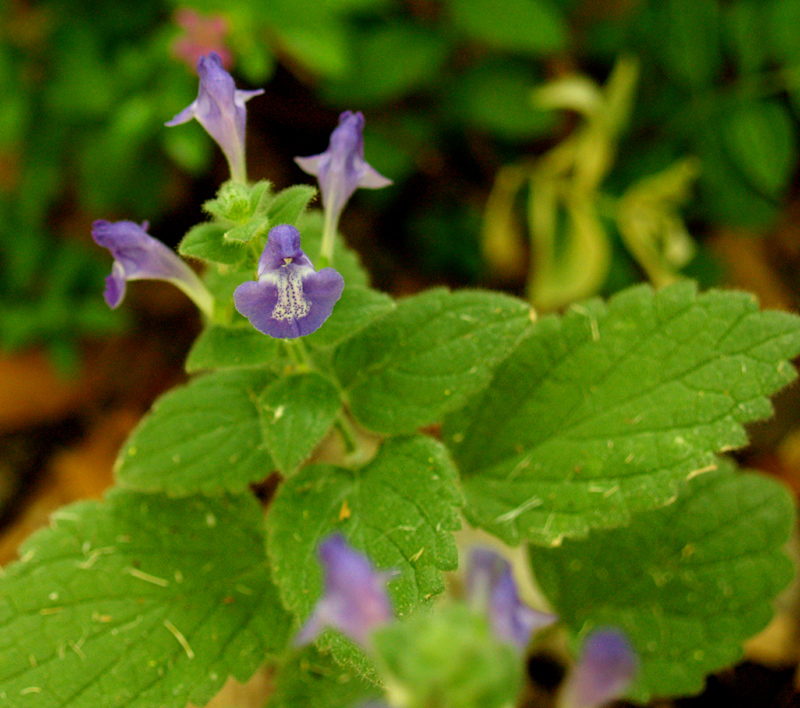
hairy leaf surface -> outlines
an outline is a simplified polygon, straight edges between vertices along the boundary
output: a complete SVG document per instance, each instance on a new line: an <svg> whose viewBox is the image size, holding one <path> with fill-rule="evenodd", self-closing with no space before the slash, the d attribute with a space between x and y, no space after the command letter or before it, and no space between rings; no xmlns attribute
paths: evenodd
<svg viewBox="0 0 800 708"><path fill-rule="evenodd" d="M104 502L80 502L55 513L51 527L34 535L22 548L21 560L8 567L0 582L0 704L20 708L184 708L188 702L203 706L222 686L229 674L244 682L269 655L282 651L288 640L289 621L270 579L265 553L260 507L250 495L213 498L191 497L176 499L117 490Z"/></svg>
<svg viewBox="0 0 800 708"><path fill-rule="evenodd" d="M741 657L743 641L765 627L772 615L772 602L793 576L793 567L783 550L795 517L791 497L781 485L760 475L734 473L730 470L702 475L684 484L677 502L662 509L637 515L629 528L592 533L586 541L567 541L559 548L531 547L531 558L537 579L558 613L575 634L584 634L599 626L617 626L628 635L641 659L640 675L632 690L636 699L645 703L653 696L680 695L701 691L705 675L734 663Z"/></svg>
<svg viewBox="0 0 800 708"><path fill-rule="evenodd" d="M373 460L361 469L353 470L323 464L309 465L284 482L272 503L267 519L274 576L285 605L302 620L308 616L322 591L322 570L316 556L318 544L333 533L342 533L352 546L366 553L377 568L398 570L388 585L398 615L405 614L444 589L443 571L457 568L458 556L452 532L460 527L459 509L461 498L456 482L456 473L445 447L430 437L417 436L386 441ZM374 669L363 653L342 636L326 634L320 644L335 651L338 662L354 666L359 673L375 679Z"/></svg>
<svg viewBox="0 0 800 708"><path fill-rule="evenodd" d="M744 446L748 442L743 424L768 417L773 412L768 397L797 376L788 360L800 351L800 317L780 312L759 312L754 297L741 293L712 291L699 296L692 285L684 283L655 292L644 286L620 293L606 305L596 300L571 308L563 318L546 317L534 324L533 331L501 366L485 392L448 420L443 433L465 478L466 514L471 520L513 545L525 539L553 545L565 537L584 536L591 528L609 528L629 523L631 512L661 507L675 498L678 482L695 473L715 467L718 452Z"/></svg>
<svg viewBox="0 0 800 708"><path fill-rule="evenodd" d="M262 435L259 398L268 384L276 378L275 374L263 369L235 369L215 372L199 377L186 385L172 390L157 400L152 409L130 436L119 456L116 466L117 477L122 485L145 491L162 491L171 494L190 494L199 492L240 491L251 483L265 479L276 468Z"/></svg>
<svg viewBox="0 0 800 708"><path fill-rule="evenodd" d="M484 387L490 378L493 367L510 352L530 323L528 306L521 301L504 295L474 291L451 292L439 289L401 300L396 309L364 329L337 349L334 364L341 381L348 391L353 415L367 428L378 432L400 434L413 432L419 427L439 421L443 415L463 404L467 397Z"/></svg>
<svg viewBox="0 0 800 708"><path fill-rule="evenodd" d="M264 439L279 470L284 473L290 473L309 456L328 432L341 406L341 402L338 391L330 379L318 373L308 372L282 377L270 384L261 395L261 426Z"/></svg>

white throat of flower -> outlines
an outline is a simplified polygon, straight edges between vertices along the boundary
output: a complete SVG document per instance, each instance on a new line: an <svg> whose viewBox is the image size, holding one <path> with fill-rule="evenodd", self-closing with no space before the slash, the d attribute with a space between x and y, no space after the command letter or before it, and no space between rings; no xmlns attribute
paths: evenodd
<svg viewBox="0 0 800 708"><path fill-rule="evenodd" d="M303 318L308 314L311 308L311 304L304 295L302 277L307 270L314 272L312 268L287 264L261 278L271 280L275 284L278 291L277 301L272 312L272 318L279 321L284 321Z"/></svg>

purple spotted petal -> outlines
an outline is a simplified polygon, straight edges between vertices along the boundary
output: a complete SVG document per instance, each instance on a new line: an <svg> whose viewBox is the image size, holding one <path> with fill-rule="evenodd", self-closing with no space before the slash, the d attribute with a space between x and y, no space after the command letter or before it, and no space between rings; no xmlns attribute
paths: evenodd
<svg viewBox="0 0 800 708"><path fill-rule="evenodd" d="M289 339L307 335L317 330L331 314L344 289L344 279L334 268L325 268L317 272L308 258L300 248L300 234L294 226L280 225L270 231L267 244L259 260L257 281L247 281L234 290L234 302L237 310L246 317L257 330L272 337Z"/></svg>
<svg viewBox="0 0 800 708"><path fill-rule="evenodd" d="M234 179L242 182L246 181L245 170L245 155L246 101L255 96L263 93L263 89L246 91L236 89L233 78L224 68L220 56L213 51L198 60L197 69L200 79L199 92L196 100L172 119L165 124L169 126L175 126L196 118L219 145L227 159Z"/></svg>
<svg viewBox="0 0 800 708"><path fill-rule="evenodd" d="M624 694L637 674L639 664L637 655L629 641L619 630L608 628L595 631L585 639L578 662L568 677L562 693L559 705L563 708L598 708L619 698Z"/></svg>
<svg viewBox="0 0 800 708"><path fill-rule="evenodd" d="M471 602L475 607L488 613L492 627L497 636L515 646L522 652L526 648L533 633L555 622L557 618L553 615L536 611L521 602L513 577L510 564L490 548L475 548L472 552L466 581L467 593Z"/></svg>
<svg viewBox="0 0 800 708"><path fill-rule="evenodd" d="M322 196L323 206L326 212L330 214L334 224L338 222L339 217L345 205L356 189L360 187L374 189L381 188L392 184L391 180L382 176L364 160L363 132L364 118L361 112L344 111L339 118L339 123L332 133L328 148L323 154L307 157L296 157L295 161L307 173L317 176Z"/></svg>
<svg viewBox="0 0 800 708"><path fill-rule="evenodd" d="M141 226L131 221L110 222L103 220L93 222L92 235L96 243L110 251L114 259L111 273L106 280L105 299L110 307L115 308L123 301L127 281L147 279L168 280L183 290L206 312L210 313L213 306L212 298L193 270L169 248L146 232L148 225L145 221Z"/></svg>
<svg viewBox="0 0 800 708"><path fill-rule="evenodd" d="M343 537L337 534L328 538L319 546L319 557L325 571L324 592L294 643L303 644L312 641L326 628L335 628L365 647L370 646L370 636L375 630L391 620L393 616L391 605L385 585L390 574L375 571L367 557L351 548Z"/></svg>

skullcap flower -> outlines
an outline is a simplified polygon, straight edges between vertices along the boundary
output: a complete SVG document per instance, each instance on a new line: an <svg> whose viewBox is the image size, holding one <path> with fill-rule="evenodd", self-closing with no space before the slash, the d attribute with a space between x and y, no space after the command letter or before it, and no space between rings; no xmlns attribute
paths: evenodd
<svg viewBox="0 0 800 708"><path fill-rule="evenodd" d="M289 339L307 335L318 329L330 315L344 288L344 279L334 268L325 268L317 272L309 259L300 247L300 233L295 227L288 225L279 225L270 230L266 246L258 262L257 281L247 281L234 290L234 306L258 330L272 337Z"/></svg>
<svg viewBox="0 0 800 708"><path fill-rule="evenodd" d="M106 278L105 299L110 308L117 308L124 298L127 281L147 279L167 280L182 290L209 316L213 309L213 298L193 270L170 249L147 233L148 221L140 226L132 221L111 222L103 220L93 222L92 235L97 244L109 250L114 258L111 274Z"/></svg>
<svg viewBox="0 0 800 708"><path fill-rule="evenodd" d="M578 662L569 675L560 696L559 708L597 708L621 697L628 688L638 672L638 659L628 639L618 629L606 628L595 631L589 635L584 642Z"/></svg>
<svg viewBox="0 0 800 708"><path fill-rule="evenodd" d="M392 573L376 572L366 556L352 549L341 535L335 534L320 544L318 552L325 573L323 594L295 640L296 645L313 641L326 628L335 628L364 647L369 647L371 643L371 633L393 619L393 612L385 585Z"/></svg>
<svg viewBox="0 0 800 708"><path fill-rule="evenodd" d="M521 651L525 650L533 633L555 622L557 617L551 614L539 612L521 602L513 577L510 564L494 551L485 547L479 547L472 550L466 581L466 589L469 600L476 608L487 613L492 627L496 635Z"/></svg>
<svg viewBox="0 0 800 708"><path fill-rule="evenodd" d="M376 189L391 185L392 181L381 175L364 160L364 148L362 132L364 125L364 115L360 112L346 111L340 114L338 126L332 132L328 148L325 152L312 156L295 158L296 163L306 172L317 177L320 188L325 216L325 236L330 245L327 249L323 245L323 251L330 258L332 251L332 239L338 225L340 216L347 202L358 187Z"/></svg>
<svg viewBox="0 0 800 708"><path fill-rule="evenodd" d="M219 145L225 155L230 167L232 178L239 182L246 182L245 153L246 101L255 96L263 93L263 89L248 91L236 89L233 78L224 68L220 57L215 51L200 57L197 64L197 71L200 78L198 98L186 108L165 124L169 127L185 123L195 117Z"/></svg>

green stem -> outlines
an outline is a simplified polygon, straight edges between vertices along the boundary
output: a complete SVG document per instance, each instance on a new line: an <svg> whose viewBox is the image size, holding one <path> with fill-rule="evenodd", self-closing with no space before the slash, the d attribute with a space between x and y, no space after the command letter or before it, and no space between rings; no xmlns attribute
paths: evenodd
<svg viewBox="0 0 800 708"><path fill-rule="evenodd" d="M344 443L347 455L351 456L362 448L359 442L352 423L346 415L340 411L334 423L336 428L340 434Z"/></svg>
<svg viewBox="0 0 800 708"><path fill-rule="evenodd" d="M290 341L290 343L297 354L303 366L310 371L316 369L312 358L302 338L297 338Z"/></svg>
<svg viewBox="0 0 800 708"><path fill-rule="evenodd" d="M293 366L296 368L300 366L300 361L297 352L293 346L290 340L280 340L283 345L288 357L291 361Z"/></svg>
<svg viewBox="0 0 800 708"><path fill-rule="evenodd" d="M319 258L316 264L318 270L332 265L334 260L334 252L335 236L338 224L338 219L334 217L331 211L326 209L324 215L324 222L321 249Z"/></svg>
<svg viewBox="0 0 800 708"><path fill-rule="evenodd" d="M237 148L236 153L232 158L228 160L232 180L247 186L247 179L246 160L244 151ZM229 157L227 153L225 157Z"/></svg>

